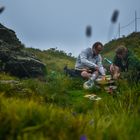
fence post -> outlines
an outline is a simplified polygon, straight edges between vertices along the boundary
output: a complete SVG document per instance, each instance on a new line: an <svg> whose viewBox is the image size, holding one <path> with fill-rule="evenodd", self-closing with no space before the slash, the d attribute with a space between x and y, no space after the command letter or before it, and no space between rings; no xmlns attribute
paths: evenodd
<svg viewBox="0 0 140 140"><path fill-rule="evenodd" d="M120 22L119 24L118 30L119 36L120 39Z"/></svg>
<svg viewBox="0 0 140 140"><path fill-rule="evenodd" d="M135 32L137 32L137 12L135 10Z"/></svg>

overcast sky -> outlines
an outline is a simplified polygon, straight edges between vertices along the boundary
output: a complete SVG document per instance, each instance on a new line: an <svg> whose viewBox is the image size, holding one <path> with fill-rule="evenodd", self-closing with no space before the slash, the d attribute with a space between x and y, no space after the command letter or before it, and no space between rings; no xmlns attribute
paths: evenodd
<svg viewBox="0 0 140 140"><path fill-rule="evenodd" d="M5 10L0 16L0 22L9 28L13 29L16 33L18 37L26 47L31 47L38 48L44 50L51 48L57 48L66 52L69 53L71 52L76 57L82 49L89 47L96 41L100 41L104 44L110 40L114 38L118 37L118 28L119 22L121 27L121 35L127 35L135 30L134 22L135 16L135 11L137 11L137 17L140 18L140 0L0 0L0 6L5 6ZM117 22L113 24L111 22L111 18L114 10L119 10L119 16ZM87 37L85 33L86 28L88 25L92 27L92 36ZM137 28L140 32L140 20L138 18L137 20ZM130 23L130 25L124 28L122 27Z"/></svg>

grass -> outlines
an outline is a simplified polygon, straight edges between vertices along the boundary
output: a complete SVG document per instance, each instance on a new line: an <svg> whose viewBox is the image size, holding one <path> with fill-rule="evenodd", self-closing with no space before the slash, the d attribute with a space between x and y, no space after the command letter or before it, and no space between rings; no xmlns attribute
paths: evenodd
<svg viewBox="0 0 140 140"><path fill-rule="evenodd" d="M82 82L85 82L78 79L72 79L61 74L57 74L53 72L53 75L49 74L48 81L46 82L42 82L36 79L29 79L19 80L20 84L15 85L11 85L11 83L3 84L0 88L0 139L17 140L45 140L47 139L52 140L56 139L58 140L85 139L91 140L95 139L99 140L104 139L139 139L140 121L140 112L139 108L140 102L140 90L139 85L130 86L127 82L119 81L118 86L118 91L117 96L113 96L107 93L101 89L93 89L88 91L82 89ZM92 94L92 93L96 94L102 98L101 100L97 101L93 101L83 97L86 94ZM13 78L7 75L5 80L8 80L8 76L11 80Z"/></svg>

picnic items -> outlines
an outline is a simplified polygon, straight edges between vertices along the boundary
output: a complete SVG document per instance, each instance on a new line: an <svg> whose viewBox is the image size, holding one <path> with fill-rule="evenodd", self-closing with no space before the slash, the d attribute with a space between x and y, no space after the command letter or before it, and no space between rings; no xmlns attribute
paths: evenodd
<svg viewBox="0 0 140 140"><path fill-rule="evenodd" d="M114 81L111 77L111 75L106 75L105 78L105 80L102 79L102 77L100 77L96 79L96 83L101 87L103 87L103 89L107 92L111 94L115 91L116 91L117 87L115 84L115 79Z"/></svg>
<svg viewBox="0 0 140 140"><path fill-rule="evenodd" d="M95 94L88 94L83 97L87 98L89 98L87 99L98 101L96 100L100 100L102 99Z"/></svg>
<svg viewBox="0 0 140 140"><path fill-rule="evenodd" d="M114 80L112 80L111 75L106 75L104 80L102 77L103 76L100 76L95 80L97 84L102 85L110 84L114 83Z"/></svg>

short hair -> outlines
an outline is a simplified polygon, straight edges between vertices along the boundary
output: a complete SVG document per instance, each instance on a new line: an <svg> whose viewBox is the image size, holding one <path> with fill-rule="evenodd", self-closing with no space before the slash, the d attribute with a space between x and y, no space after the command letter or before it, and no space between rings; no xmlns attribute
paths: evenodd
<svg viewBox="0 0 140 140"><path fill-rule="evenodd" d="M118 54L122 55L127 49L127 48L121 45L122 46L120 46L115 50L116 54Z"/></svg>
<svg viewBox="0 0 140 140"><path fill-rule="evenodd" d="M92 49L96 48L94 49L98 48L96 47L100 45L102 48L103 46L104 45L100 42L96 42L92 45Z"/></svg>

